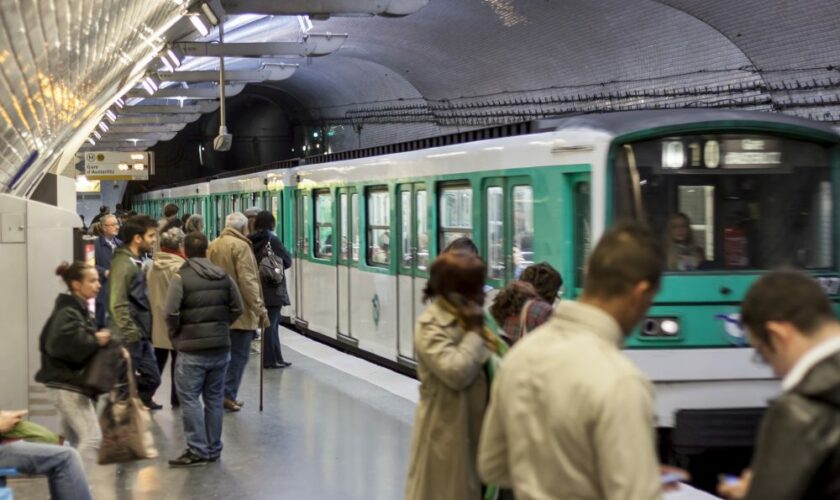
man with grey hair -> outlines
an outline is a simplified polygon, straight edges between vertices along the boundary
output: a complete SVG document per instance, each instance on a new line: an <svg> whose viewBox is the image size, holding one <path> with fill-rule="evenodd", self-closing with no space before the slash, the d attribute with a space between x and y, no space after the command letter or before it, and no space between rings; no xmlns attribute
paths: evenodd
<svg viewBox="0 0 840 500"><path fill-rule="evenodd" d="M173 407L179 406L174 384L174 373L176 354L170 339L167 325L165 308L168 289L172 278L184 264L186 259L183 253L183 246L185 235L181 229L173 225L164 227L159 237L160 245L159 251L155 252L153 261L147 275L148 293L152 316L152 341L159 371L162 375L171 351L172 362L170 366L171 395L170 402Z"/></svg>
<svg viewBox="0 0 840 500"><path fill-rule="evenodd" d="M117 217L111 214L105 214L100 218L101 233L95 242L95 265L98 272L101 288L95 300L95 316L98 328L105 328L106 324L106 316L108 293L108 277L110 272L111 262L115 251L122 243L117 237L120 227Z"/></svg>
<svg viewBox="0 0 840 500"><path fill-rule="evenodd" d="M211 262L225 270L237 285L241 293L243 305L243 313L231 326L230 334L231 346L231 358L225 378L225 394L224 407L230 411L239 411L245 402L236 399L250 351L250 342L255 336L257 328L265 328L270 324L261 289L258 266L250 241L245 235L248 223L247 217L242 212L235 212L227 215L225 228L219 237L210 244L207 255Z"/></svg>

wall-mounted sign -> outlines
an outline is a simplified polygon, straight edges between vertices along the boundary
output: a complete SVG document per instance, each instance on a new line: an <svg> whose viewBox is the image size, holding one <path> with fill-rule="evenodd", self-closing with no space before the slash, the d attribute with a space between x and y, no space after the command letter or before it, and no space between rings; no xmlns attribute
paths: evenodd
<svg viewBox="0 0 840 500"><path fill-rule="evenodd" d="M150 173L154 173L154 157L152 152L125 152L104 151L100 152L84 152L85 176L90 180L148 180Z"/></svg>

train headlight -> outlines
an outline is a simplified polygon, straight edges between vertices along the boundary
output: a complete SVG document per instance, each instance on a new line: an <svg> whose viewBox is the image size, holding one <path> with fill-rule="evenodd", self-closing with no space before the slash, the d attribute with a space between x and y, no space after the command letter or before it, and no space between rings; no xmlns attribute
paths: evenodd
<svg viewBox="0 0 840 500"><path fill-rule="evenodd" d="M641 326L641 336L644 338L674 338L679 336L680 332L680 324L678 318L674 317L648 317L643 322Z"/></svg>

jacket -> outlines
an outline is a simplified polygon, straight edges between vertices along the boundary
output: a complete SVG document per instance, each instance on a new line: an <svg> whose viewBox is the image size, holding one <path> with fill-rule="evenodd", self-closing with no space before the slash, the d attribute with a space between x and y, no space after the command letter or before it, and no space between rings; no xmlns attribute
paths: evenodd
<svg viewBox="0 0 840 500"><path fill-rule="evenodd" d="M176 254L161 250L156 253L151 268L147 274L148 292L152 315L152 344L157 348L172 350L174 349L169 337L165 311L168 288L171 280L185 262L184 258Z"/></svg>
<svg viewBox="0 0 840 500"><path fill-rule="evenodd" d="M230 325L242 314L242 300L237 286L221 268L214 265L206 258L190 258L172 278L166 300L165 315L170 337L178 352L187 352L225 350L230 349Z"/></svg>
<svg viewBox="0 0 840 500"><path fill-rule="evenodd" d="M747 496L747 500L787 500L802 499L815 500L840 498L840 350L835 350L832 354L815 364L796 385L784 393L770 405L762 421L751 467L752 478Z"/></svg>
<svg viewBox="0 0 840 500"><path fill-rule="evenodd" d="M95 322L91 317L86 305L81 299L69 294L61 294L56 299L53 311L42 330L39 341L39 348L41 355L41 367L34 377L36 381L51 387L87 394L81 387L85 367L99 348L95 336L97 330Z"/></svg>
<svg viewBox="0 0 840 500"><path fill-rule="evenodd" d="M420 399L416 409L411 448L411 459L406 490L406 500L478 500L481 496L481 487L476 470L476 459L479 434L487 399L487 381L483 367L490 353L479 334L464 331L457 323L457 318L433 301L419 317L415 329L414 340L420 389Z"/></svg>
<svg viewBox="0 0 840 500"><path fill-rule="evenodd" d="M239 289L243 303L243 313L230 327L234 330L256 330L260 325L260 316L267 313L263 299L257 264L250 240L237 230L227 227L222 232L220 236L209 245L207 257L213 264L222 268L235 283Z"/></svg>
<svg viewBox="0 0 840 500"><path fill-rule="evenodd" d="M557 498L625 500L660 500L662 496L658 460L655 448L653 386L621 351L625 336L616 321L601 309L575 301L562 301L548 321L521 340L506 355L494 380L490 402L483 425L477 469L486 483L513 488L517 500Z"/></svg>
<svg viewBox="0 0 840 500"><path fill-rule="evenodd" d="M248 237L252 243L257 265L266 254L266 246L270 243L273 253L283 261L284 270L289 269L292 264L292 257L277 237L269 231L262 230L251 234ZM285 281L280 286L274 286L262 280L261 284L266 308L277 308L290 305L287 287Z"/></svg>
<svg viewBox="0 0 840 500"><path fill-rule="evenodd" d="M95 267L99 274L99 278L101 286L100 290L96 298L97 314L101 315L102 321L104 322L104 309L107 307L108 294L108 281L105 275L110 269L115 249L123 243L118 238L114 237L114 251L104 236L100 235L95 241L94 245ZM103 312L99 312L100 307Z"/></svg>
<svg viewBox="0 0 840 500"><path fill-rule="evenodd" d="M151 314L147 295L148 291L144 274L141 270L140 263L131 252L127 246L123 245L116 250L111 265L109 277L109 327L113 335L117 340L129 343L151 338Z"/></svg>

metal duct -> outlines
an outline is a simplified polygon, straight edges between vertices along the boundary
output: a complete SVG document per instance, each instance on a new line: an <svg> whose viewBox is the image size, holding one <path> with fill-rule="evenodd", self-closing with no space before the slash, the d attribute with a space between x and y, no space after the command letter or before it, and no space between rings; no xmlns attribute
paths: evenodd
<svg viewBox="0 0 840 500"><path fill-rule="evenodd" d="M305 37L303 42L270 42L248 43L231 43L223 44L204 42L178 42L173 45L183 52L186 56L197 57L268 57L275 56L308 57L322 56L333 52L342 46L348 37L348 34L310 34Z"/></svg>
<svg viewBox="0 0 840 500"><path fill-rule="evenodd" d="M366 14L371 15L394 16L403 16L411 14L419 10L428 4L428 0L392 0L388 1L378 0L285 0L281 2L276 0L223 0L222 5L228 14L302 15L309 15L317 17Z"/></svg>
<svg viewBox="0 0 840 500"><path fill-rule="evenodd" d="M212 87L191 88L187 89L176 87L170 87L168 88L160 89L154 94L153 98L173 98L196 99L218 99L218 87ZM226 85L225 93L230 96L239 94L244 88L245 84L233 84L231 85ZM139 89L134 89L125 95L129 98L143 98L148 96L145 90Z"/></svg>

